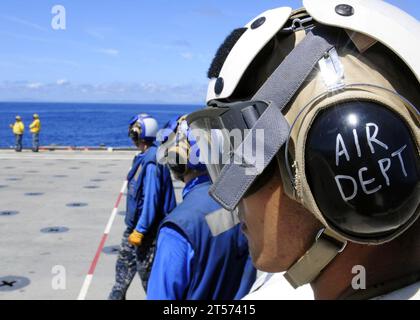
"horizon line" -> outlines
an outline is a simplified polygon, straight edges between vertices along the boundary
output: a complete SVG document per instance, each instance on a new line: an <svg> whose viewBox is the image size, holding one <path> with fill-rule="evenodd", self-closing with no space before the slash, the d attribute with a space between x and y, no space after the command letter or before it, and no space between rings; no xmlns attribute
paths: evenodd
<svg viewBox="0 0 420 320"><path fill-rule="evenodd" d="M183 102L170 103L168 102L148 102L114 101L39 101L17 100L0 100L0 104L7 103L37 103L54 104L52 103L61 104L111 104L134 105L142 105L146 104L151 105L168 105L179 106L177 105L186 106L201 106L205 103Z"/></svg>

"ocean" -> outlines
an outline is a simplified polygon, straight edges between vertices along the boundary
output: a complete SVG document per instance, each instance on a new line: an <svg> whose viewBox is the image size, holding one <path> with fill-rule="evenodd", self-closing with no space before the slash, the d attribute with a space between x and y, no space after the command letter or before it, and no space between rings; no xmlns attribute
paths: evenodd
<svg viewBox="0 0 420 320"><path fill-rule="evenodd" d="M25 125L25 132L23 142L25 147L31 147L31 136L28 125L32 122L32 115L35 113L39 114L42 128L40 136L40 146L52 145L63 146L91 147L95 146L120 147L131 147L132 145L127 133L129 121L134 115L141 113L148 113L156 118L160 126L164 125L167 121L175 116L190 113L201 108L200 106L184 105L121 104L81 103L28 103L2 102L0 106L0 148L8 148L14 146L14 135L9 127L14 121L16 115L20 115Z"/></svg>

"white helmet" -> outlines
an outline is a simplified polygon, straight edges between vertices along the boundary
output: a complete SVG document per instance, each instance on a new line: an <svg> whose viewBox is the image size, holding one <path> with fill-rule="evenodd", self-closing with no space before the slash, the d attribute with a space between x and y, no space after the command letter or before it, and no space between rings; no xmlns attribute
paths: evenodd
<svg viewBox="0 0 420 320"><path fill-rule="evenodd" d="M211 147L211 130L249 129L240 147L253 146L253 138L263 128L263 170L276 159L279 165L285 192L311 212L324 226L315 243L286 273L287 279L296 287L312 281L334 257L344 249L347 241L363 244L381 244L392 240L407 230L420 216L420 170L419 150L420 62L418 51L419 22L396 7L379 0L303 0L304 8L294 11L287 7L266 11L242 28L234 30L219 49L208 73L210 80L207 96L207 108L193 113L187 117L190 128L205 131L205 138L197 139L200 149L205 150ZM211 196L226 209L233 210L250 189L262 171L258 169L248 175L249 168L256 168L256 160L237 153L244 149L228 146L229 163L206 164L214 183L210 190ZM244 163L235 162L240 156Z"/></svg>
<svg viewBox="0 0 420 320"><path fill-rule="evenodd" d="M130 120L129 129L128 135L134 140L155 141L157 135L158 129L158 124L155 118L145 113L143 113L135 116Z"/></svg>
<svg viewBox="0 0 420 320"><path fill-rule="evenodd" d="M290 21L292 11L291 7L282 7L266 11L255 18L242 29L250 31L243 33L228 53L224 62L217 65L221 66L217 78L213 73L208 87L207 102L216 99L225 99L230 97L238 85L245 72L251 63L272 38L287 25L296 30L311 21L316 21L324 25L340 27L354 32L353 34L361 39L355 40L358 44L367 46L376 40L388 47L404 61L420 81L420 59L418 59L418 36L420 32L420 23L414 18L398 8L380 0L303 0L304 10L298 10L293 13L307 17L303 19L297 18Z"/></svg>

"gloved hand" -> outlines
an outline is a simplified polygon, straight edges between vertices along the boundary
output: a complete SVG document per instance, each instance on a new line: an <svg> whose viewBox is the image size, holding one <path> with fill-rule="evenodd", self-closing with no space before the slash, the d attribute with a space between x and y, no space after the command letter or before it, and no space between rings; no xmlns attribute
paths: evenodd
<svg viewBox="0 0 420 320"><path fill-rule="evenodd" d="M128 242L132 245L136 246L140 246L142 241L144 237L144 235L136 230L134 230L130 235L128 238Z"/></svg>

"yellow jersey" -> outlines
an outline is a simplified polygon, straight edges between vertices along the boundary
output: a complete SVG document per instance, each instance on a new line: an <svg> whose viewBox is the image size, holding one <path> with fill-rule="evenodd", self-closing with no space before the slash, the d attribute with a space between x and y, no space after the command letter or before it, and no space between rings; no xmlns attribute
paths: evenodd
<svg viewBox="0 0 420 320"><path fill-rule="evenodd" d="M13 133L17 135L22 135L24 131L24 125L22 121L16 121L13 126L12 129L13 129Z"/></svg>
<svg viewBox="0 0 420 320"><path fill-rule="evenodd" d="M39 119L36 119L31 123L30 128L31 133L39 133L41 129L41 124Z"/></svg>

